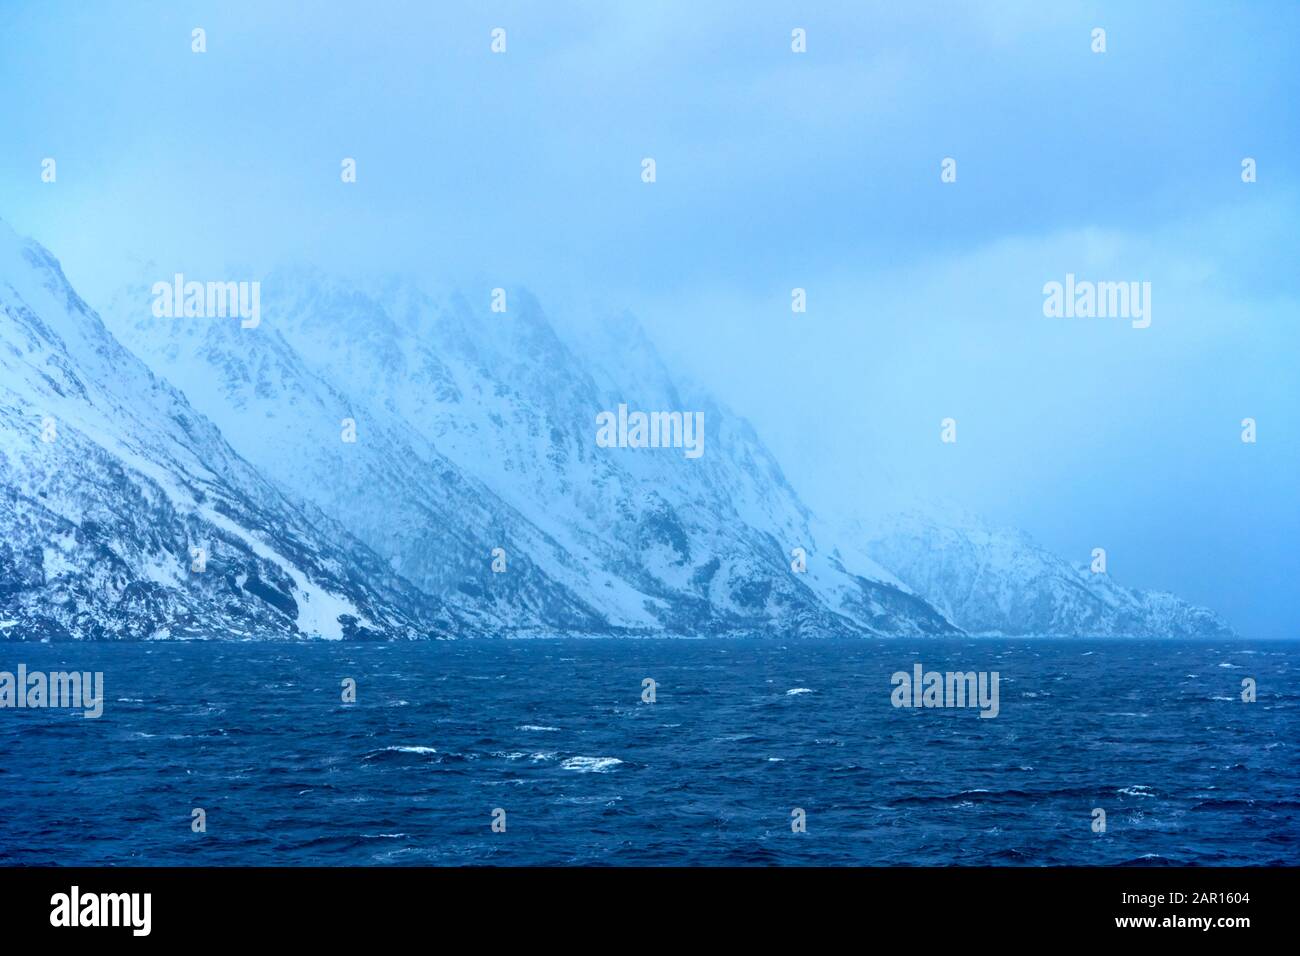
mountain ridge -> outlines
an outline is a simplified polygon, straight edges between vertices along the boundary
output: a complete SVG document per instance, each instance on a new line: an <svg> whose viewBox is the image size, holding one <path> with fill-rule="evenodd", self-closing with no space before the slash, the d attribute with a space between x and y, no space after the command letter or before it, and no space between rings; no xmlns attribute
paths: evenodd
<svg viewBox="0 0 1300 956"><path fill-rule="evenodd" d="M1018 532L925 515L827 519L809 509L750 423L696 385L675 379L635 316L618 312L579 342L560 334L527 290L506 290L507 312L498 313L455 292L437 298L407 278L352 284L310 269L279 270L263 279L262 322L252 329L228 318L159 318L150 309L148 280L126 285L100 316L77 297L52 254L0 223L0 304L5 314L0 395L0 632L61 638L272 635L344 638L572 634L819 635L1116 634L1129 627L1158 636L1232 633L1215 615L1175 598L1083 575ZM596 440L596 415L622 406L702 415L704 454L693 460L677 449L604 448ZM186 572L189 551L200 539L219 541L210 572ZM42 443L38 423L53 418L60 437Z"/></svg>
<svg viewBox="0 0 1300 956"><path fill-rule="evenodd" d="M22 239L0 220L0 569L0 612L8 638L89 639L276 635L360 639L464 632L464 623L399 578L327 518L300 512L231 449L214 427L175 390L118 343L71 287L54 257L36 242Z"/></svg>

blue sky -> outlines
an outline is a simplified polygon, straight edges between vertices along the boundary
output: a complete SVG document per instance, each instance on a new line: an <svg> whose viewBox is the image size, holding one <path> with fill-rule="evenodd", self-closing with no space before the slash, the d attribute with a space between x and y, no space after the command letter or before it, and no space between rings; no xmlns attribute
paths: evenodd
<svg viewBox="0 0 1300 956"><path fill-rule="evenodd" d="M1217 609L1246 635L1295 637L1300 630L1297 395L1300 157L1300 6L1292 3L532 3L86 3L9 1L0 6L0 215L49 246L93 305L139 261L260 270L301 260L344 272L411 272L466 289L513 284L533 287L556 321L629 309L678 365L753 419L799 486L825 510L854 510L892 487L955 501L1028 530L1048 546L1080 561L1102 545L1119 581L1167 589ZM1070 272L1095 279L1152 281L1153 324L1042 317L1042 285ZM790 288L808 288L809 313L790 314ZM958 444L938 442L940 418L958 419ZM339 183L341 158L358 159L357 185ZM1258 444L1240 442L1240 419L1258 419ZM490 29L507 29L507 54L489 53ZM807 29L808 53L790 53L791 28ZM207 29L208 53L190 53L190 30ZM40 182L40 161L57 158L57 184ZM957 159L957 183L940 183L942 158ZM1258 183L1241 183L1240 161L1257 159ZM640 160L655 157L658 182L641 183ZM1107 53L1090 51L1092 28L1107 29Z"/></svg>

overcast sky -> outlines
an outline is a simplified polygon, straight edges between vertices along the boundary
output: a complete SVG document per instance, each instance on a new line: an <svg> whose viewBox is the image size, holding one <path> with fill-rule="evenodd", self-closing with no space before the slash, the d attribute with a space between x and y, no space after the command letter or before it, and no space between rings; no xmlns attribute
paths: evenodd
<svg viewBox="0 0 1300 956"><path fill-rule="evenodd" d="M867 511L885 483L957 502L1024 529L1074 561L1103 546L1120 582L1167 589L1220 611L1247 636L1300 634L1297 388L1300 177L1300 5L1292 3L922 3L606 2L134 3L6 0L0 7L0 216L49 247L92 305L101 304L144 259L164 269L252 269L304 261L346 273L407 272L470 291L486 285L529 285L557 322L624 308L638 316L671 361L753 420L797 484L822 510ZM1151 322L1044 318L1042 286L1071 272L1083 279L1151 282ZM939 442L941 418L958 420L957 444ZM807 288L808 313L790 312L790 289ZM342 158L357 159L358 183L340 183ZM1258 420L1258 443L1240 442L1242 418ZM507 53L490 53L492 28L506 28ZM40 182L43 158L57 159L57 183ZM207 53L191 53L192 28L207 30ZM791 53L792 28L807 30L807 53ZM1257 160L1258 182L1241 182L1242 158ZM957 160L957 182L939 181L944 157ZM642 158L656 159L657 182L641 182ZM1091 52L1093 28L1106 29L1106 53Z"/></svg>

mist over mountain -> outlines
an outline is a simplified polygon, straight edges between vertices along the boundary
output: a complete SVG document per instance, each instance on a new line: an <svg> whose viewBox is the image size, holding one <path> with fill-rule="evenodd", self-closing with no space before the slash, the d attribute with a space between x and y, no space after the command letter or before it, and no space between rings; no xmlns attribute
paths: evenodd
<svg viewBox="0 0 1300 956"><path fill-rule="evenodd" d="M1212 611L1193 606L1166 592L1131 589L1118 584L1108 573L1093 570L1089 565L1074 565L1040 547L1023 531L994 526L969 513L949 508L898 512L873 521L853 523L853 533L866 540L866 548L970 635L1051 635L1201 637L1234 637L1232 629Z"/></svg>
<svg viewBox="0 0 1300 956"><path fill-rule="evenodd" d="M108 311L119 334L169 378L194 382L193 401L227 433L240 452L299 499L317 505L382 554L397 571L495 631L720 634L947 633L955 627L868 558L824 547L812 531L809 515L747 422L707 398L678 389L638 327L625 318L609 326L610 341L587 343L591 354L579 356L553 329L539 303L522 291L506 293L504 314L474 307L461 295L435 301L411 283L396 281L366 290L306 270L273 274L263 281L264 325L249 331L235 323L154 318L145 283L124 292ZM679 449L598 448L596 417L619 407L704 415L703 455L692 459ZM356 422L356 441L342 441L339 424L346 418ZM807 555L805 573L790 568L797 548ZM497 548L505 570L491 570Z"/></svg>
<svg viewBox="0 0 1300 956"><path fill-rule="evenodd" d="M290 637L363 638L569 634L630 635L882 635L1009 634L1185 636L1230 634L1218 617L1169 595L1129 590L1051 556L1021 534L924 506L904 516L880 514L870 501L857 514L813 515L750 423L699 387L675 378L633 316L615 313L582 334L558 332L538 300L519 288L479 296L429 291L410 279L355 284L308 269L280 270L260 280L260 321L155 309L154 282L171 283L172 273L153 269L124 286L105 309L105 324L75 295L51 254L3 227L0 261L4 377L0 384L0 628L10 638ZM663 426L664 447L640 447L626 435L639 413ZM600 421L617 422L618 442L600 438ZM703 424L688 447L680 427Z"/></svg>

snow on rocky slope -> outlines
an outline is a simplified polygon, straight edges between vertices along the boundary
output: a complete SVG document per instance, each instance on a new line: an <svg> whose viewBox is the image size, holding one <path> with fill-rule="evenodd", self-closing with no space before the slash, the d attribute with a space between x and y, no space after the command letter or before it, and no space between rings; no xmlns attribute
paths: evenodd
<svg viewBox="0 0 1300 956"><path fill-rule="evenodd" d="M254 637L369 638L461 633L465 626L436 601L413 588L323 514L299 510L230 448L215 427L118 343L69 285L53 255L0 221L0 612L6 639L66 639Z"/></svg>
<svg viewBox="0 0 1300 956"><path fill-rule="evenodd" d="M868 551L964 630L977 635L1114 636L1165 637L1231 637L1232 629L1212 611L1190 604L1166 592L1131 589L1116 583L1108 573L1092 571L1088 565L1075 566L1041 547L1022 531L996 527L962 510L930 506L858 523L854 533Z"/></svg>
<svg viewBox="0 0 1300 956"><path fill-rule="evenodd" d="M491 608L491 626L505 629L702 634L952 633L952 625L866 556L837 551L813 534L813 521L748 423L707 396L679 390L634 322L611 320L612 351L577 351L561 340L532 296L511 292L505 314L454 295L437 301L402 280L364 289L309 271L286 271L263 280L263 323L256 329L151 316L145 285L129 290L109 309L115 331L163 374L189 383L190 398L227 433L235 447L295 497L318 506L428 592L457 602L453 589ZM704 453L690 458L683 449L598 447L596 415L623 405L646 411L704 413ZM357 442L339 441L341 417L356 419ZM507 573L489 574L492 548L504 549ZM796 547L807 553L807 573L791 570Z"/></svg>
<svg viewBox="0 0 1300 956"><path fill-rule="evenodd" d="M510 289L504 313L457 294L434 297L406 279L359 286L309 270L283 270L261 280L261 323L247 329L234 317L157 317L151 308L153 275L123 290L105 312L111 333L68 285L52 255L0 227L0 637L107 638L320 636L360 638L519 634L1046 635L1224 636L1232 631L1212 613L1167 594L1129 589L1065 562L1017 531L994 528L971 516L927 506L868 520L812 515L750 424L707 392L672 376L635 319L615 314L581 335L556 329L529 293ZM656 448L618 447L597 440L599 416L622 410L703 416L702 445ZM196 547L207 555L204 572L191 570Z"/></svg>

